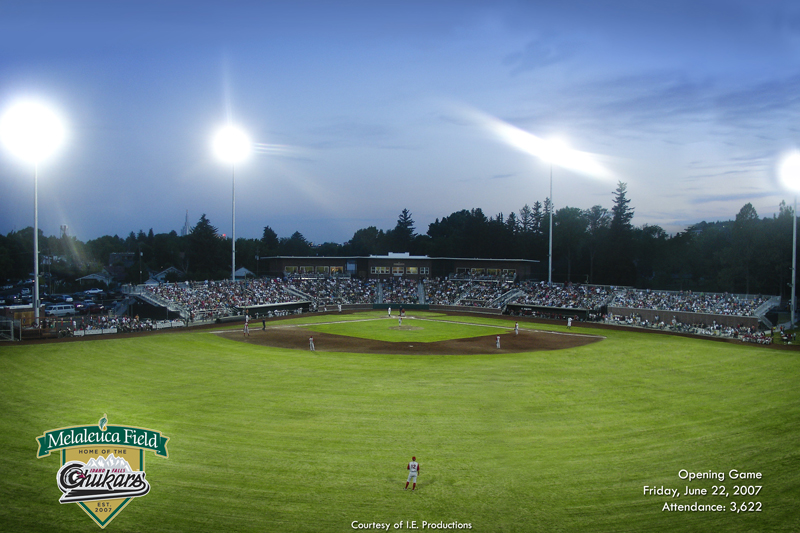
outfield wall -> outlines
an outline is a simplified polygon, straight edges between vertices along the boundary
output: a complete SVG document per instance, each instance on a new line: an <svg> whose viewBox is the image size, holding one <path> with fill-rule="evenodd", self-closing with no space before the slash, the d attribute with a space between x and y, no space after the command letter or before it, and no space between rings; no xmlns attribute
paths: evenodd
<svg viewBox="0 0 800 533"><path fill-rule="evenodd" d="M618 315L625 316L638 315L644 320L654 323L662 321L668 324L671 323L673 316L679 323L690 324L704 324L710 327L714 322L723 326L736 327L743 325L750 328L757 328L760 320L756 317L749 317L734 315L724 315L701 313L671 311L665 310L643 309L624 307L608 306L608 315Z"/></svg>

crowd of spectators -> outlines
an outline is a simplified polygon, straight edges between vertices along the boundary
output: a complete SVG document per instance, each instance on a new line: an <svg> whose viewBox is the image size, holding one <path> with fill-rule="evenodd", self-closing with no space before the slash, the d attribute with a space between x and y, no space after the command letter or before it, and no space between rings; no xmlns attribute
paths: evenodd
<svg viewBox="0 0 800 533"><path fill-rule="evenodd" d="M400 278L382 282L381 292L382 292L383 303L406 304L417 304L419 301L419 282L408 278Z"/></svg>
<svg viewBox="0 0 800 533"><path fill-rule="evenodd" d="M499 303L494 303L504 294L513 289L513 285L510 280L504 279L478 280L474 278L468 279L448 279L434 278L436 279L424 279L425 303L433 305L455 305L489 307L498 307Z"/></svg>
<svg viewBox="0 0 800 533"><path fill-rule="evenodd" d="M461 295L465 286L465 282L461 280L457 280L436 278L433 279L427 278L423 280L426 303L432 305L454 305Z"/></svg>
<svg viewBox="0 0 800 533"><path fill-rule="evenodd" d="M329 305L348 304L371 304L377 302L377 282L373 280L362 281L361 279L334 277L330 278L314 278L310 279L296 278L287 279L286 285L309 297L313 302L316 308L322 309Z"/></svg>
<svg viewBox="0 0 800 533"><path fill-rule="evenodd" d="M630 289L616 292L611 305L639 309L650 309L677 312L690 312L722 315L753 316L756 309L768 299L761 296L757 296L751 299L743 299L727 293L695 293L691 291L672 292Z"/></svg>
<svg viewBox="0 0 800 533"><path fill-rule="evenodd" d="M548 307L597 310L609 302L609 292L607 288L602 286L570 284L566 285L549 285L545 282L538 282L526 281L519 284L519 288L526 294L517 298L512 303Z"/></svg>
<svg viewBox="0 0 800 533"><path fill-rule="evenodd" d="M466 286L458 301L458 305L486 307L498 307L500 303L495 303L501 296L512 289L512 284L508 281L474 281Z"/></svg>
<svg viewBox="0 0 800 533"><path fill-rule="evenodd" d="M239 314L241 309L259 305L291 302L298 299L285 290L284 283L279 279L264 278L256 280L232 281L231 280L164 284L156 286L147 286L147 290L158 297L173 302L183 308L192 320L210 319Z"/></svg>

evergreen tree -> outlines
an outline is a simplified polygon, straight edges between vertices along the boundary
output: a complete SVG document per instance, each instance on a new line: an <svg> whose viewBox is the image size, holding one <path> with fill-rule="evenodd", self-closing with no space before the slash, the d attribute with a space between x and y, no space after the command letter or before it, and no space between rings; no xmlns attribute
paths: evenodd
<svg viewBox="0 0 800 533"><path fill-rule="evenodd" d="M542 233L542 226L544 218L543 207L541 202L536 201L533 206L531 213L531 226L530 231L538 234Z"/></svg>
<svg viewBox="0 0 800 533"><path fill-rule="evenodd" d="M198 222L193 228L188 238L187 261L191 279L201 280L206 279L226 279L227 275L223 258L226 245L226 241L220 238L217 228L213 226L203 213ZM227 256L230 257L229 249Z"/></svg>
<svg viewBox="0 0 800 533"><path fill-rule="evenodd" d="M295 256L308 256L312 255L311 245L299 231L295 231L290 238L281 238L279 244L280 255Z"/></svg>
<svg viewBox="0 0 800 533"><path fill-rule="evenodd" d="M415 229L414 222L408 209L403 209L398 218L397 223L392 233L392 245L396 247L398 252L411 251L410 249L414 234Z"/></svg>
<svg viewBox="0 0 800 533"><path fill-rule="evenodd" d="M506 219L505 224L509 232L514 235L519 231L520 225L515 213L512 211Z"/></svg>
<svg viewBox="0 0 800 533"><path fill-rule="evenodd" d="M590 283L594 283L594 269L595 259L600 248L605 241L610 224L611 217L607 209L599 205L596 205L585 211L584 215L587 221L587 246L589 262L588 279Z"/></svg>
<svg viewBox="0 0 800 533"><path fill-rule="evenodd" d="M383 230L379 230L374 226L370 226L356 231L350 240L347 253L350 255L365 256L378 254L380 243L385 240L384 234Z"/></svg>
<svg viewBox="0 0 800 533"><path fill-rule="evenodd" d="M631 222L634 215L634 209L629 206L631 200L626 197L627 189L627 184L623 182L619 181L614 194L614 205L612 208L612 214L611 227L612 233L619 234L633 230Z"/></svg>
<svg viewBox="0 0 800 533"><path fill-rule="evenodd" d="M603 277L609 283L619 285L634 285L636 281L636 270L634 262L635 253L634 246L632 219L635 211L629 206L630 200L626 197L627 191L627 184L619 181L614 196L614 204L611 211L612 216L608 234L607 253L604 259L604 270Z"/></svg>
<svg viewBox="0 0 800 533"><path fill-rule="evenodd" d="M262 237L260 242L261 246L260 251L261 255L266 256L273 256L277 254L279 243L278 237L275 231L269 226L264 226Z"/></svg>
<svg viewBox="0 0 800 533"><path fill-rule="evenodd" d="M519 216L520 230L525 234L534 231L534 226L533 213L529 205L525 204L519 211Z"/></svg>

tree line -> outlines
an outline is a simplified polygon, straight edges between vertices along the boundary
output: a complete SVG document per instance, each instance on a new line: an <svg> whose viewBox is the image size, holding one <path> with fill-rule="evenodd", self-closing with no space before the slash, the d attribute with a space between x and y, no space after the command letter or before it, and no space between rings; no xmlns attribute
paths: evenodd
<svg viewBox="0 0 800 533"><path fill-rule="evenodd" d="M792 208L782 202L777 216L760 218L750 202L744 205L733 220L697 223L672 236L656 225L633 226L634 211L624 182L617 183L610 210L598 204L588 209L564 207L553 212L553 281L628 286L659 289L786 295L791 278ZM409 209L402 210L394 227L386 230L371 226L357 230L348 242L313 245L299 232L281 238L268 226L264 226L261 239L236 239L236 264L260 275L258 257L278 256L364 256L400 252L437 257L528 259L540 261L539 276L546 280L551 206L548 199L524 205L517 212L487 216L480 208L464 209L435 220L424 233L418 232ZM146 281L149 271L161 271L172 266L185 273L185 280L221 279L230 278L231 244L203 214L186 237L176 233L132 232L126 237L106 236L84 242L71 237L40 236L40 253L44 259L40 271L52 273L53 278L71 280L103 268L112 253L130 252L137 258L125 271L125 281L134 283L140 280L140 264ZM0 237L0 279L26 279L32 274L33 228L27 228Z"/></svg>

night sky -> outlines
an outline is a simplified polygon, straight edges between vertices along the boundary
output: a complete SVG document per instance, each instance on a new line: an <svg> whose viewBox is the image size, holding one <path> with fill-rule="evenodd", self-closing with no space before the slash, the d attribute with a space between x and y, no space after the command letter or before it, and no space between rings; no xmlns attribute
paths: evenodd
<svg viewBox="0 0 800 533"><path fill-rule="evenodd" d="M62 223L80 240L135 231L180 232L187 211L192 226L204 212L221 233L231 233L231 167L213 157L210 139L229 120L248 132L256 146L251 158L236 167L236 237L258 238L267 224L283 238L298 230L313 243L346 241L361 227L391 229L404 207L410 210L420 234L435 220L460 209L481 208L487 216L511 212L548 197L550 163L510 143L504 131L526 132L539 139L559 138L597 164L585 173L557 162L553 167L555 206L586 208L599 204L610 209L617 181L627 182L636 225L657 224L672 234L697 221L730 220L749 201L762 217L775 214L782 199L792 204L795 193L781 185L776 171L784 154L800 145L800 3L787 1L541 2L303 2L97 2L0 0L0 113L20 97L38 97L56 108L67 124L68 141L56 155L39 165L40 227L46 235L58 235ZM33 169L0 150L0 233L33 226Z"/></svg>

